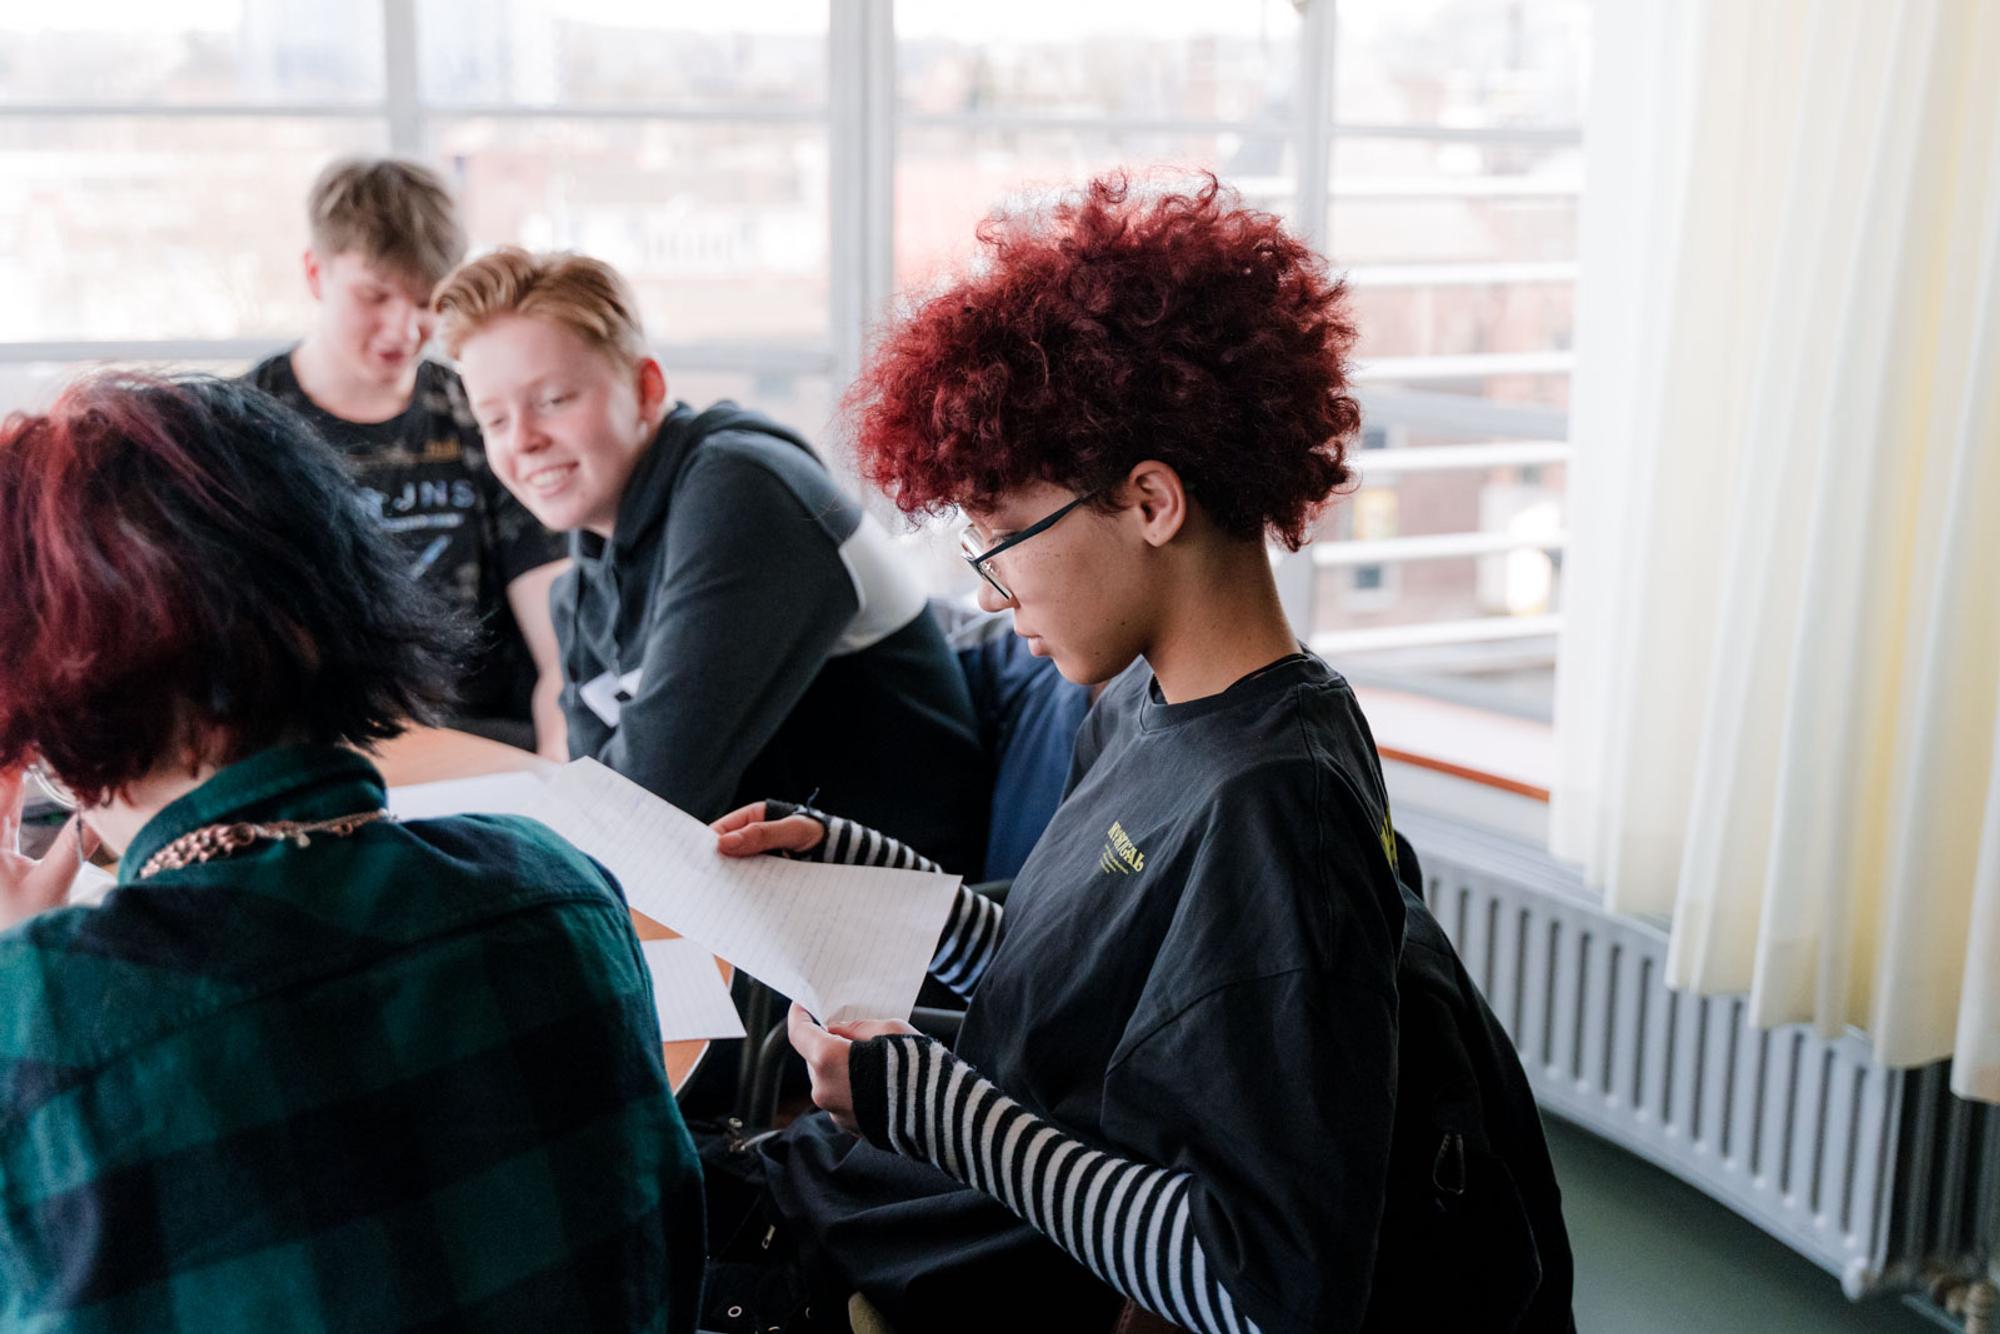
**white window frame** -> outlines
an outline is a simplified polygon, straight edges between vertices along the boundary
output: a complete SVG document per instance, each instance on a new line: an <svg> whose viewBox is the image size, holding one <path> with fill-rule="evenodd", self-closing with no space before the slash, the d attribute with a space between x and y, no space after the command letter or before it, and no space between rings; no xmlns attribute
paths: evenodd
<svg viewBox="0 0 2000 1334"><path fill-rule="evenodd" d="M829 0L828 61L833 78L827 105L819 107L721 107L636 103L550 106L426 101L421 89L417 0L375 0L381 7L383 95L379 100L342 103L151 103L0 104L0 118L174 118L359 119L385 125L389 153L428 160L435 119L491 118L523 120L708 122L827 126L834 165L831 207L829 329L817 345L702 342L659 345L675 372L808 375L843 384L859 369L859 331L871 296L854 290L859 258L869 247L865 201L869 191L840 166L868 163L886 179L892 164L871 162L863 145L869 82L888 66L872 50L886 30L890 0ZM199 362L255 361L285 346L283 338L169 339L0 342L0 364L112 361Z"/></svg>
<svg viewBox="0 0 2000 1334"><path fill-rule="evenodd" d="M1301 12L1297 107L1290 121L1129 116L1047 116L1019 113L903 114L897 110L895 0L827 0L828 99L819 107L719 107L655 104L537 106L426 103L420 84L417 0L378 0L382 13L383 98L362 104L0 104L0 117L359 118L382 122L391 152L425 158L435 118L479 117L824 125L830 138L829 328L819 345L674 344L660 349L677 371L822 376L836 387L851 382L865 360L868 329L893 298L895 156L900 128L1077 130L1103 134L1253 134L1292 140L1298 167L1296 227L1316 250L1336 255L1339 238L1326 234L1335 197L1575 196L1577 181L1334 181L1331 171L1333 141L1344 137L1565 146L1581 144L1581 127L1486 128L1336 122L1334 91L1337 0L1295 0ZM1380 452L1366 461L1376 475L1568 462L1565 414L1424 390L1425 384L1502 375L1570 375L1575 363L1571 352L1376 358L1357 367L1357 391L1371 423L1451 431L1491 442ZM1281 589L1298 629L1321 651L1476 641L1549 632L1560 617L1492 618L1343 633L1313 625L1315 570L1377 562L1395 570L1401 563L1503 549L1516 543L1497 534L1459 533L1400 538L1369 544L1328 540L1278 562ZM132 360L184 362L253 360L277 349L271 340L235 338L0 343L0 364ZM1564 283L1576 279L1573 260L1360 266L1347 275L1356 288L1428 285ZM1561 536L1537 545L1560 550Z"/></svg>

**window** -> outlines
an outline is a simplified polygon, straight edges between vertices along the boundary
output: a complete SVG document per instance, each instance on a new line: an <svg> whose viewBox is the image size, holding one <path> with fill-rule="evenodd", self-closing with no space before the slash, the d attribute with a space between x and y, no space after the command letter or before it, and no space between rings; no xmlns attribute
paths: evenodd
<svg viewBox="0 0 2000 1334"><path fill-rule="evenodd" d="M1236 4L1126 0L1080 5L1057 0L1030 0L1001 7L908 3L896 9L895 273L899 286L921 285L937 267L966 255L976 223L1000 201L1023 202L1112 167L1166 164L1215 170L1255 203L1297 220L1299 132L1294 114L1304 24L1290 0L1249 0Z"/></svg>
<svg viewBox="0 0 2000 1334"><path fill-rule="evenodd" d="M1333 533L1322 528L1319 541L1342 543L1343 554L1354 563L1346 564L1346 583L1341 589L1339 615L1380 612L1396 605L1401 595L1401 567L1367 560L1371 544L1395 539L1399 512L1399 498L1393 475L1363 489L1336 513L1343 519ZM1377 423L1364 425L1358 445L1359 455L1350 459L1350 466L1365 477L1367 472L1367 452L1389 448L1392 432L1399 434L1398 429Z"/></svg>
<svg viewBox="0 0 2000 1334"><path fill-rule="evenodd" d="M771 376L786 366L830 374L828 7L775 0L717 6L647 4L632 0L513 0L501 7L464 0L415 0L422 152L455 175L474 237L588 251L620 268L638 291L649 333L668 353L668 370L751 370Z"/></svg>
<svg viewBox="0 0 2000 1334"><path fill-rule="evenodd" d="M1206 166L1288 221L1347 272L1362 331L1360 485L1280 576L1299 628L1353 678L1546 717L1559 608L1588 0L1022 0L986 8L916 0L742 0L727 7L614 0L367 0L340 6L285 0L73 0L0 15L0 410L41 400L82 361L111 359L235 368L297 336L311 315L299 268L306 184L334 154L393 151L430 159L456 179L475 242L574 247L604 256L631 276L678 396L737 395L824 436L835 400L892 300L971 252L973 226L997 202L1027 200L1111 166Z"/></svg>
<svg viewBox="0 0 2000 1334"><path fill-rule="evenodd" d="M312 313L300 270L305 189L323 164L339 154L397 151L433 161L455 181L475 243L582 248L612 261L632 279L678 395L743 395L813 431L828 419L835 373L829 298L829 7L764 0L717 9L615 0L379 0L351 5L306 5L280 0L205 0L165 7L129 0L87 0L31 17L17 7L0 20L0 149L11 188L0 193L0 410L44 400L82 362L104 359L233 370L297 337Z"/></svg>
<svg viewBox="0 0 2000 1334"><path fill-rule="evenodd" d="M1354 680L1547 719L1552 701L1555 633L1559 613L1568 384L1573 338L1576 224L1589 9L1579 0L1497 4L1457 0L1340 0L1336 8L1330 187L1323 247L1350 275L1362 335L1363 401L1368 420L1392 433L1386 449L1357 454L1363 484L1347 504L1361 517L1390 506L1394 535L1362 537L1370 557L1402 578L1392 597L1357 601L1355 549L1335 540L1310 547L1316 575L1309 613L1313 640Z"/></svg>
<svg viewBox="0 0 2000 1334"><path fill-rule="evenodd" d="M25 360L67 360L66 344L273 339L304 321L307 303L299 267L301 238L271 225L270 199L300 200L320 163L336 154L386 149L385 125L368 107L382 97L379 15L361 6L329 8L309 25L283 22L288 7L274 0L158 6L111 0L81 0L59 6L9 6L0 24L0 275L0 343L45 345L13 352L0 367L0 407L43 377L23 369Z"/></svg>

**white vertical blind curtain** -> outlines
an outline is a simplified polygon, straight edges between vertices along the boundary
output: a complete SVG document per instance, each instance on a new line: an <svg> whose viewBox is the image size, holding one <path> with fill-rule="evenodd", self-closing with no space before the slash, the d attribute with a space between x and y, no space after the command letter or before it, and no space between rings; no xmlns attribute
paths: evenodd
<svg viewBox="0 0 2000 1334"><path fill-rule="evenodd" d="M1670 919L1669 983L1706 992L1749 992L1754 1022L1865 1028L1884 1063L1909 1066L1954 1054L1957 1093L2000 1102L2000 77L2000 6L1980 0L1677 0L1597 9L1583 217L1570 564L1557 690L1558 776L1552 795L1551 846L1604 888L1609 908Z"/></svg>

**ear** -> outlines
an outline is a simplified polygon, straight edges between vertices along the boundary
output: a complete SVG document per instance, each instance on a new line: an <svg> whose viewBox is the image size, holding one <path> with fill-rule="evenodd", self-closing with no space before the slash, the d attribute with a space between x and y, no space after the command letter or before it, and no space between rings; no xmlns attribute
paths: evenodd
<svg viewBox="0 0 2000 1334"><path fill-rule="evenodd" d="M314 249L309 246L303 251L301 256L302 268L310 295L316 301L321 300L321 270L320 261Z"/></svg>
<svg viewBox="0 0 2000 1334"><path fill-rule="evenodd" d="M1136 511L1142 537L1150 546L1163 547L1180 532L1188 517L1189 501L1181 479L1171 466L1156 460L1146 460L1134 466L1121 486L1118 498L1121 504Z"/></svg>
<svg viewBox="0 0 2000 1334"><path fill-rule="evenodd" d="M640 361L637 368L638 382L637 386L640 411L643 419L649 423L656 423L663 417L668 393L668 382L663 369L655 358L647 357Z"/></svg>

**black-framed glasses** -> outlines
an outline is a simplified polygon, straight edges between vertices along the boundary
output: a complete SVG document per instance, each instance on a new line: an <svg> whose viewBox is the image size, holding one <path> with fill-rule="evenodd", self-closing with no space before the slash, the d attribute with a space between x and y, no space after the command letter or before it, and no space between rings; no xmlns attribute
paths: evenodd
<svg viewBox="0 0 2000 1334"><path fill-rule="evenodd" d="M1079 496L1045 517L983 551L979 549L977 535L969 525L960 534L961 554L974 571L1006 601L1013 601L1013 594L1000 578L991 563L1007 551L1047 530L1076 508L1095 498L1098 493L1092 492Z"/></svg>

